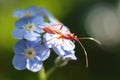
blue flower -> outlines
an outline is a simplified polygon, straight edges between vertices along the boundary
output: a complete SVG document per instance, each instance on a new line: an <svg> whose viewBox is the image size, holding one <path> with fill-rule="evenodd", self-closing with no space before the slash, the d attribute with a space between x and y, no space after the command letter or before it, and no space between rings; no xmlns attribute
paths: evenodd
<svg viewBox="0 0 120 80"><path fill-rule="evenodd" d="M76 60L77 59L74 53L75 53L74 49L75 47L74 43L70 40L65 39L63 38L59 38L59 35L57 34L52 34L46 33L44 36L44 40L45 46L46 44L49 48L53 48L53 49L58 56L59 54L60 58L61 56L63 60L67 59Z"/></svg>
<svg viewBox="0 0 120 80"><path fill-rule="evenodd" d="M40 25L41 27L44 23L44 21L43 17L37 16L29 18L23 18L19 20L15 23L15 28L13 32L13 37L17 38L18 39L26 39L32 41L33 41L37 40L38 36L39 38L40 36L39 32L40 34L42 30L40 29Z"/></svg>
<svg viewBox="0 0 120 80"><path fill-rule="evenodd" d="M22 18L27 17L28 18L34 16L40 16L48 18L51 24L55 24L62 23L60 22L50 13L44 8L38 8L35 6L31 6L26 9L19 9L15 11L14 10L13 16L15 17Z"/></svg>
<svg viewBox="0 0 120 80"><path fill-rule="evenodd" d="M39 12L39 8L36 7L36 6L32 6L28 8L24 10L25 9L19 9L14 12L13 15L15 17L21 18L26 17L37 16Z"/></svg>
<svg viewBox="0 0 120 80"><path fill-rule="evenodd" d="M21 40L15 44L14 49L15 55L13 59L13 64L15 68L15 69L19 70L23 70L27 68L29 70L33 72L35 72L39 71L42 67L43 63L42 65L42 61L46 60L49 56L50 55L50 51L49 48L42 44L40 44L40 40L34 41L34 42L23 40Z"/></svg>

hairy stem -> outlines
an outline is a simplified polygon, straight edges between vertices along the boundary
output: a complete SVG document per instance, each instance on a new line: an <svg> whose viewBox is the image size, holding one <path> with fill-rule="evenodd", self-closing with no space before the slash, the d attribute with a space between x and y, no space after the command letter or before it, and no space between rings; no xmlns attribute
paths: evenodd
<svg viewBox="0 0 120 80"><path fill-rule="evenodd" d="M42 68L39 72L38 74L39 80L47 80L47 79L44 67L42 67Z"/></svg>

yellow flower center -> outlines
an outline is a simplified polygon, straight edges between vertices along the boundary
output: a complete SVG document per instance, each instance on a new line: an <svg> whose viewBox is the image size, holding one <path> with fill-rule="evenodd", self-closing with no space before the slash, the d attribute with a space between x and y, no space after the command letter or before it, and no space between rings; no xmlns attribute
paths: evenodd
<svg viewBox="0 0 120 80"><path fill-rule="evenodd" d="M31 31L35 30L36 26L32 24L27 24L25 27L26 32L27 31Z"/></svg>
<svg viewBox="0 0 120 80"><path fill-rule="evenodd" d="M25 58L30 59L34 58L35 54L35 52L33 48L28 48L30 49L26 49L25 52Z"/></svg>

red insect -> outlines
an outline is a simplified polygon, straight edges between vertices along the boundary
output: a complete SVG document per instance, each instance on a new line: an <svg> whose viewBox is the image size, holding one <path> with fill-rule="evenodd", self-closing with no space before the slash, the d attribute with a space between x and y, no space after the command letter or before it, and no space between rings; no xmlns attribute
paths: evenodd
<svg viewBox="0 0 120 80"><path fill-rule="evenodd" d="M99 41L93 38L88 38L90 37L86 38L79 38L72 33L71 34L69 30L66 31L62 30L62 29L64 25L62 24L53 24L55 25L48 26L43 28L44 32L52 34L56 34L60 36L57 38L61 38L70 40L74 40L78 42L84 51L85 55L86 63L86 67L88 67L88 60L87 53L84 47L80 41L78 40L85 39L86 39L94 41L99 44L101 44ZM53 27L56 26L60 25L60 26L59 30L57 27Z"/></svg>
<svg viewBox="0 0 120 80"><path fill-rule="evenodd" d="M60 24L54 24L54 25L48 26L43 28L44 31L51 34L62 34L61 29L62 29L63 25ZM53 26L61 25L60 29L58 29L54 27ZM51 27L52 26L52 27Z"/></svg>

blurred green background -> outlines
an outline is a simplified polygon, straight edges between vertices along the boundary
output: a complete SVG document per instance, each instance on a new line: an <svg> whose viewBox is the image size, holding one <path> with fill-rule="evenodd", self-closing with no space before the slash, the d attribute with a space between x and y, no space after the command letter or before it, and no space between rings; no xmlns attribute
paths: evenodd
<svg viewBox="0 0 120 80"><path fill-rule="evenodd" d="M118 0L0 0L0 25L1 23L0 30L0 80L38 80L38 75L37 73L33 73L27 70L19 71L14 69L13 65L12 64L12 59L14 55L13 48L13 47L17 40L12 37L12 32L14 28L14 24L17 19L13 17L12 16L13 11L20 8L25 9L30 6L34 5L38 7L44 7L53 15L59 20L63 23L70 28L71 32L75 33L78 37L89 37L87 36L93 37L86 30L86 28L90 26L88 24L86 27L86 20L89 13L93 8L93 6L98 4L100 3L104 3L113 7L115 9L118 4ZM71 61L64 67L58 69L55 72L48 80L120 80L120 48L119 50L120 44L120 39L117 44L112 45L108 46L104 45L104 44L100 46L95 43L91 41L85 40L80 41L82 42L88 53L89 63L89 67L85 69L85 60L84 53L80 46L79 46L76 41L76 55L78 59L77 61ZM46 69L50 68L53 64L53 60L56 56L53 52L50 57L44 63L45 67L47 67ZM115 35L119 38L119 33ZM104 35L104 32L100 34ZM112 43L109 41L108 39L108 43ZM104 43L106 42L102 41L100 41Z"/></svg>

